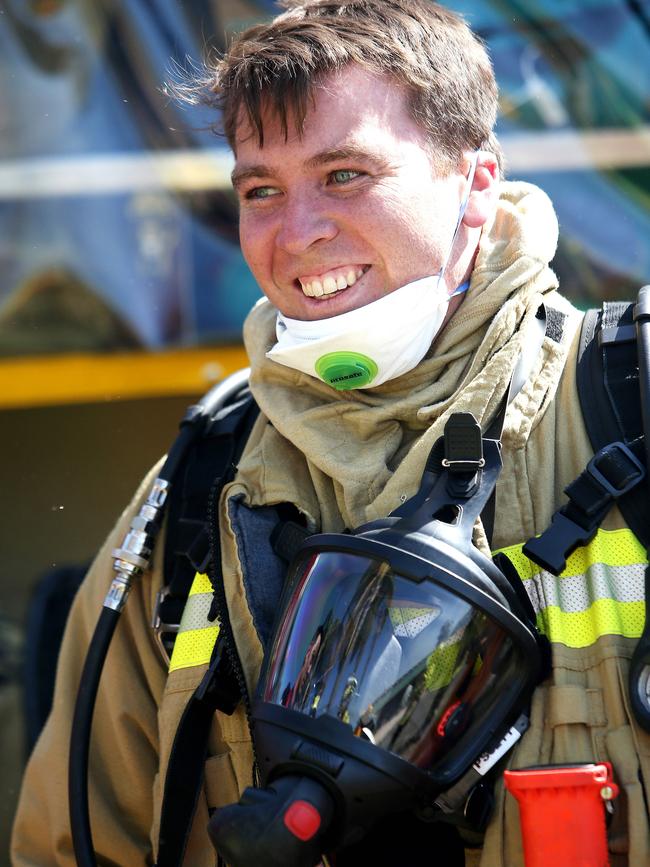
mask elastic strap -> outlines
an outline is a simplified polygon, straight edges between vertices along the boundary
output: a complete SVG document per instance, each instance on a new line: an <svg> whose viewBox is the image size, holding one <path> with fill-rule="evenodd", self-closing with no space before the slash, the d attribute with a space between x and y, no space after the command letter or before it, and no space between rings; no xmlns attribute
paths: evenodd
<svg viewBox="0 0 650 867"><path fill-rule="evenodd" d="M472 160L467 178L466 188L461 202L458 216L451 242L439 273L439 277L442 278L449 262L467 206L478 161L479 151L475 151L472 156ZM454 294L460 294L462 287L461 285Z"/></svg>
<svg viewBox="0 0 650 867"><path fill-rule="evenodd" d="M453 291L449 297L452 298L458 295L465 293L469 289L470 283L469 279L465 281L465 282L458 286L456 290Z"/></svg>

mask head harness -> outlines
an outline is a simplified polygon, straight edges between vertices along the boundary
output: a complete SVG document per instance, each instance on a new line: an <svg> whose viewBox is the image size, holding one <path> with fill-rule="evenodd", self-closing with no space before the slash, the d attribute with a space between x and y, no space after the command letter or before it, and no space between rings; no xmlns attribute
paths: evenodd
<svg viewBox="0 0 650 867"><path fill-rule="evenodd" d="M453 414L428 459L417 494L386 518L360 527L350 534L323 534L310 537L301 545L290 569L272 647L266 658L252 712L254 741L263 788L247 789L239 803L217 811L208 827L217 850L234 867L317 864L322 854L355 843L382 817L408 808L433 819L446 817L477 827L486 824L486 811L471 804L484 776L527 727L526 711L532 691L546 670L543 641L534 626L534 613L524 591L472 543L472 528L491 498L502 463L499 437L484 436L471 413Z"/></svg>

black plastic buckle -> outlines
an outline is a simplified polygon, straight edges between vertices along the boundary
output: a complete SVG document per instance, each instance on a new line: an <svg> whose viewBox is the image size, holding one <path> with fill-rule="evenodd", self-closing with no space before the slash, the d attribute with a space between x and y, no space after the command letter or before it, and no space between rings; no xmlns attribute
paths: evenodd
<svg viewBox="0 0 650 867"><path fill-rule="evenodd" d="M566 567L566 558L578 547L588 544L596 533L597 525L592 528L585 529L573 521L560 511L553 515L551 526L540 536L529 539L522 548L523 554L545 570L555 575L559 575Z"/></svg>
<svg viewBox="0 0 650 867"><path fill-rule="evenodd" d="M587 465L586 470L613 498L617 499L636 486L646 476L646 470L642 464L624 443L617 441L604 447L597 452ZM597 466L606 459L611 457L614 452L619 452L631 464L630 471L622 487L616 487L603 473Z"/></svg>
<svg viewBox="0 0 650 867"><path fill-rule="evenodd" d="M594 536L600 523L613 501L624 495L645 478L647 469L623 442L614 442L600 449L589 462L582 475L564 490L569 496L570 503L554 514L551 525L538 537L529 539L523 547L523 553L544 569L556 575L564 571L567 557L578 547L588 544ZM581 481L585 475L591 476L601 493L589 487L586 496ZM605 462L612 471L618 463L620 484L615 484Z"/></svg>

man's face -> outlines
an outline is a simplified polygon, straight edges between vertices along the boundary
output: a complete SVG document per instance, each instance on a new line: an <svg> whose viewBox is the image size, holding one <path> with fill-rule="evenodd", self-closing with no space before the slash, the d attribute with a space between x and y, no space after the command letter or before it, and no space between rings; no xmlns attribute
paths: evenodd
<svg viewBox="0 0 650 867"><path fill-rule="evenodd" d="M239 124L233 180L240 203L240 239L244 256L264 294L285 316L303 320L316 320L356 309L416 279L438 273L451 241L466 180L461 170L444 173L434 168L424 133L409 116L403 91L388 77L373 75L353 65L317 86L301 139L290 122L287 141L276 117L264 117L264 145L261 149L247 122Z"/></svg>

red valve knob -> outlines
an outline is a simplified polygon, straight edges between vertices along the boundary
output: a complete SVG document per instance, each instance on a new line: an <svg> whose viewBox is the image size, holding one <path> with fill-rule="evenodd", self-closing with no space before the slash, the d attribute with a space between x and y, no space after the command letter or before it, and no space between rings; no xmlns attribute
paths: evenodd
<svg viewBox="0 0 650 867"><path fill-rule="evenodd" d="M302 841L306 841L312 838L317 832L321 824L321 816L314 806L309 802L302 800L293 801L284 813L284 824L293 835Z"/></svg>

